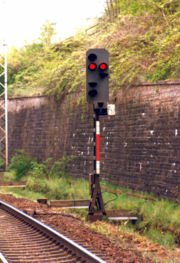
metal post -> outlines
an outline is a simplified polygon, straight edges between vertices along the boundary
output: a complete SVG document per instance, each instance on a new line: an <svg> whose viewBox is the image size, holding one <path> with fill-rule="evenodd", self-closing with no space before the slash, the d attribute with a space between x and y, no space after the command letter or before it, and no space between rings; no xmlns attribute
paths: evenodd
<svg viewBox="0 0 180 263"><path fill-rule="evenodd" d="M2 77L2 79L0 81L1 92L0 93L0 155L4 160L6 170L8 166L8 105L7 86L7 46L4 42L3 44L3 56L1 56L3 60L3 63L0 63L0 67L2 70L0 77Z"/></svg>
<svg viewBox="0 0 180 263"><path fill-rule="evenodd" d="M90 174L90 192L91 198L89 206L89 212L88 210L87 220L92 221L94 221L98 219L102 219L102 217L106 214L102 197L100 183L99 184L100 168L100 124L99 115L94 110L94 115L93 120L94 126L94 170L93 174Z"/></svg>
<svg viewBox="0 0 180 263"><path fill-rule="evenodd" d="M5 95L5 143L6 147L5 152L6 152L5 157L5 161L6 169L7 171L8 163L8 102L7 85L7 46L8 45L4 44L4 50L5 48L4 55L4 73Z"/></svg>
<svg viewBox="0 0 180 263"><path fill-rule="evenodd" d="M100 174L100 126L99 115L95 113L94 112L93 121L94 127L93 125L94 131L94 173L96 174Z"/></svg>
<svg viewBox="0 0 180 263"><path fill-rule="evenodd" d="M98 174L99 176L100 172L100 121L98 120L96 120L96 174Z"/></svg>

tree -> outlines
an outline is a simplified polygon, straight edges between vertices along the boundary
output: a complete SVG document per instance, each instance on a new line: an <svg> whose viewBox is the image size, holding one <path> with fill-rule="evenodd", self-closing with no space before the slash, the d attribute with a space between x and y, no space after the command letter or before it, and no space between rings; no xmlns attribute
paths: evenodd
<svg viewBox="0 0 180 263"><path fill-rule="evenodd" d="M52 23L48 20L41 28L41 33L39 39L41 42L43 44L47 46L49 46L51 44L52 38L56 33L55 30L54 25L55 27L55 23Z"/></svg>

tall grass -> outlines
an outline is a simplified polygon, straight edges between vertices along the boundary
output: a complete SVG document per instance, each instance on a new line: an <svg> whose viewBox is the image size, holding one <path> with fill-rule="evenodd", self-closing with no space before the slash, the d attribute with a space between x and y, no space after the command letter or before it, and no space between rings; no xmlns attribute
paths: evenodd
<svg viewBox="0 0 180 263"><path fill-rule="evenodd" d="M180 204L166 200L160 200L147 194L132 193L129 189L124 189L106 182L100 182L103 189L102 193L106 211L107 210L111 209L130 210L132 214L136 214L138 218L137 224L128 226L131 229L145 235L161 245L167 246L171 246L176 243L180 244ZM44 164L40 164L33 160L30 160L28 156L22 159L16 155L16 158L12 158L12 163L10 166L10 172L4 174L9 179L15 178L17 180L22 180L26 179L26 190L18 190L18 195L21 191L26 196L28 191L30 196L33 192L51 199L86 199L90 198L89 193L89 184L87 180L71 178L68 174L73 158L72 156L65 156L53 164L51 159L47 160ZM19 170L21 162L23 165L24 173L22 168ZM21 177L17 176L18 171L20 171ZM23 162L27 162L28 165L24 164ZM18 154L22 155L22 151Z"/></svg>
<svg viewBox="0 0 180 263"><path fill-rule="evenodd" d="M52 178L46 178L38 179L34 180L34 178L28 177L26 185L27 189L32 190L30 191L40 192L46 195L47 198L52 199L78 199L89 198L88 187L88 182L83 180L78 179L80 180L73 179L67 176L60 178L56 177Z"/></svg>

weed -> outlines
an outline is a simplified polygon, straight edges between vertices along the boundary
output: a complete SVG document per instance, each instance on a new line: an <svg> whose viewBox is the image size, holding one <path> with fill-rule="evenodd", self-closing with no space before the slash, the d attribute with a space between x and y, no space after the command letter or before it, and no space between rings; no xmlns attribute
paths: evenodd
<svg viewBox="0 0 180 263"><path fill-rule="evenodd" d="M13 171L9 171L11 172L4 172L3 177L3 181L6 182L11 182L16 181L16 179L15 172Z"/></svg>
<svg viewBox="0 0 180 263"><path fill-rule="evenodd" d="M173 234L169 232L162 232L156 229L151 229L149 230L144 233L146 237L147 237L153 241L154 243L158 243L158 244L163 246L166 247L170 247L172 248L175 244L175 239Z"/></svg>
<svg viewBox="0 0 180 263"><path fill-rule="evenodd" d="M32 168L32 160L29 154L24 152L24 150L17 150L16 154L12 157L11 162L11 164L9 166L9 170L14 170L16 179L17 180L19 181L22 177L26 175L28 171Z"/></svg>
<svg viewBox="0 0 180 263"><path fill-rule="evenodd" d="M37 163L36 161L32 162L31 167L31 168L28 173L28 176L30 176L30 175L34 177L35 178L42 178L47 177L48 173L46 165Z"/></svg>
<svg viewBox="0 0 180 263"><path fill-rule="evenodd" d="M147 194L133 193L128 189L124 189L106 182L101 182L101 186L106 190L102 191L105 208L107 210L111 209L126 210L130 210L132 214L137 214L138 220L134 226L130 223L123 225L122 223L118 230L122 232L125 231L129 232L137 231L151 239L158 244L168 247L173 247L175 243L180 241L180 223L179 219L180 215L180 204L166 200L159 200ZM89 186L87 180L71 178L68 174L72 161L74 157L70 156L64 156L58 161L52 164L52 160L49 160L43 164L40 164L34 161L22 151L12 159L11 172L5 173L4 177L8 180L20 179L17 176L17 172L20 171L21 178L26 172L26 191L38 193L50 199L89 199ZM18 167L22 164L21 169ZM25 194L25 191L21 191Z"/></svg>
<svg viewBox="0 0 180 263"><path fill-rule="evenodd" d="M64 155L60 160L54 163L49 172L48 176L51 177L61 177L66 176L69 171L71 166L70 165L70 164L74 158L75 157L71 156Z"/></svg>
<svg viewBox="0 0 180 263"><path fill-rule="evenodd" d="M53 178L66 176L71 166L70 165L72 161L74 158L74 156L69 156L65 155L59 160L53 163L52 158L48 158L44 163L45 164L41 164L31 158L30 154L27 153L23 150L17 150L16 154L12 157L11 162L9 166L9 171L15 173L15 176L16 180L19 180L26 176L30 176L37 179L44 178L44 177L49 178Z"/></svg>

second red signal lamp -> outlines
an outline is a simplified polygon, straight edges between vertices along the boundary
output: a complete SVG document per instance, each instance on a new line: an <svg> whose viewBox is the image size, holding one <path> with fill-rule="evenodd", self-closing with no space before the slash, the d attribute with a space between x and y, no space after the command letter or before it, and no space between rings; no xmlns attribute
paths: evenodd
<svg viewBox="0 0 180 263"><path fill-rule="evenodd" d="M109 66L105 63L101 63L99 66L99 69L102 71L106 70L108 67Z"/></svg>

